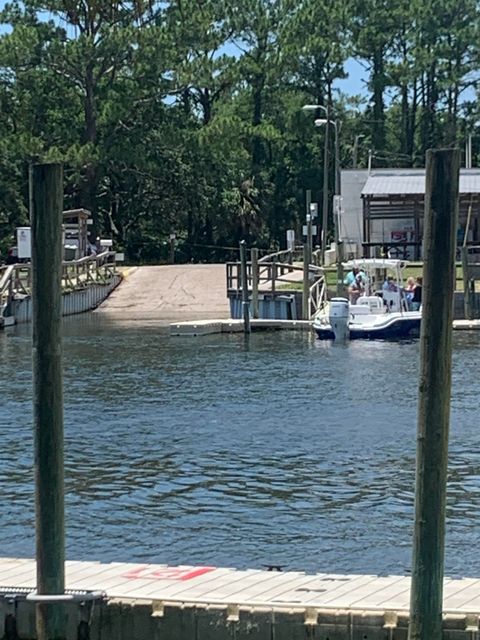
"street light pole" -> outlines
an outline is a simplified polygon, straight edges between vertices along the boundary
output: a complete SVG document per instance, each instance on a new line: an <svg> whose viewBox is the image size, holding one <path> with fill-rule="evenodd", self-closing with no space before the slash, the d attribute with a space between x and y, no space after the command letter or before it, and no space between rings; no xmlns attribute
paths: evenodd
<svg viewBox="0 0 480 640"><path fill-rule="evenodd" d="M330 115L328 106L307 104L302 107L303 111L318 111L320 108L325 114L325 123L326 125L325 132L323 166L323 188L322 211L321 242L321 256L322 264L325 265L325 260L328 220L328 203L329 199L328 195L329 181L328 171L329 159L329 119Z"/></svg>
<svg viewBox="0 0 480 640"><path fill-rule="evenodd" d="M344 258L343 241L341 237L340 226L341 199L341 183L340 160L340 150L339 131L340 123L336 118L334 122L335 138L335 193L338 199L337 204L336 218L334 220L337 266L337 295L342 296L344 292L344 285L343 262Z"/></svg>
<svg viewBox="0 0 480 640"><path fill-rule="evenodd" d="M325 265L326 244L327 240L328 220L328 204L329 196L328 198L329 180L328 172L329 164L329 133L330 129L329 124L329 111L326 107L326 121L324 147L323 170L323 188L322 211L322 221L321 250L322 264Z"/></svg>

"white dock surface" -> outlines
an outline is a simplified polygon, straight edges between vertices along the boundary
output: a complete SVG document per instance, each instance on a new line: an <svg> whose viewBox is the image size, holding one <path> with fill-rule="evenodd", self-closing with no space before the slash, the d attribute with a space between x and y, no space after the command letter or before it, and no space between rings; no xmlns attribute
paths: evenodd
<svg viewBox="0 0 480 640"><path fill-rule="evenodd" d="M347 612L386 612L409 613L410 578L395 576L320 574L310 575L300 572L281 572L261 570L238 570L225 568L182 566L171 567L166 565L86 562L68 561L66 565L66 589L93 591L100 590L106 592L107 597L118 600L135 601L139 604L156 602L175 606L190 605L226 607L233 606L295 612L314 609ZM447 579L445 580L444 609L445 614L480 614L480 579ZM30 559L0 558L0 587L35 588L35 561Z"/></svg>

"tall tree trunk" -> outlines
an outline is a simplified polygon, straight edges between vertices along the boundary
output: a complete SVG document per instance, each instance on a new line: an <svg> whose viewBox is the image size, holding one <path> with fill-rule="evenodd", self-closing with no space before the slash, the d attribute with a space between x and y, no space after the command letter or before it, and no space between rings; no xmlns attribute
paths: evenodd
<svg viewBox="0 0 480 640"><path fill-rule="evenodd" d="M383 47L378 47L374 54L373 61L372 81L373 97L373 119L374 121L372 129L372 143L374 150L384 152L386 144L385 126L384 99L385 81L384 66Z"/></svg>
<svg viewBox="0 0 480 640"><path fill-rule="evenodd" d="M252 123L253 127L259 126L262 122L263 92L265 81L264 75L260 75L256 76L252 84L252 92L253 108ZM263 157L263 146L261 137L254 130L252 142L252 172L253 176L257 176L261 168Z"/></svg>
<svg viewBox="0 0 480 640"><path fill-rule="evenodd" d="M84 105L85 123L84 136L86 144L96 145L97 139L97 118L95 100L95 81L93 63L87 65L85 76L85 100ZM92 212L93 226L92 232L96 235L100 231L99 226L98 214L96 210L97 168L93 162L89 162L86 167L85 172L84 184L81 193L82 199L81 206L86 208Z"/></svg>
<svg viewBox="0 0 480 640"><path fill-rule="evenodd" d="M415 78L413 85L412 103L409 112L406 146L406 153L410 158L411 167L414 163L415 139L416 125L416 119L418 104L418 83Z"/></svg>

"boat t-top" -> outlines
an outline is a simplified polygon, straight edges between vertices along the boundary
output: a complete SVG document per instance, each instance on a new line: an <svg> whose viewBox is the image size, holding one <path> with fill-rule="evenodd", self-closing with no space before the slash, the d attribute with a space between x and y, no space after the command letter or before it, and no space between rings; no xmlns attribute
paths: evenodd
<svg viewBox="0 0 480 640"><path fill-rule="evenodd" d="M379 258L352 260L343 264L344 269L351 277L358 269L359 281L351 280L349 290L350 298L337 297L323 301L314 319L313 326L319 338L342 340L363 338L370 339L378 338L389 339L418 335L421 321L421 310L411 310L403 284L403 270L407 265L407 261Z"/></svg>

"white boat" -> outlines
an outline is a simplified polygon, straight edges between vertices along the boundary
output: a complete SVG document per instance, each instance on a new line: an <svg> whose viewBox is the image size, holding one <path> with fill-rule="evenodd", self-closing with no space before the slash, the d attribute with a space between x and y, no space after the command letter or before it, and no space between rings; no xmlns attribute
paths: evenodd
<svg viewBox="0 0 480 640"><path fill-rule="evenodd" d="M364 271L366 276L365 289L355 302L339 297L324 301L314 318L313 327L320 339L334 339L338 340L357 339L393 339L419 335L421 319L421 309L417 311L410 311L403 286L403 270L407 263L403 261L390 259L358 259L343 264L345 270L351 270L356 267ZM394 284L390 290L385 290L382 286L388 274L393 274Z"/></svg>

